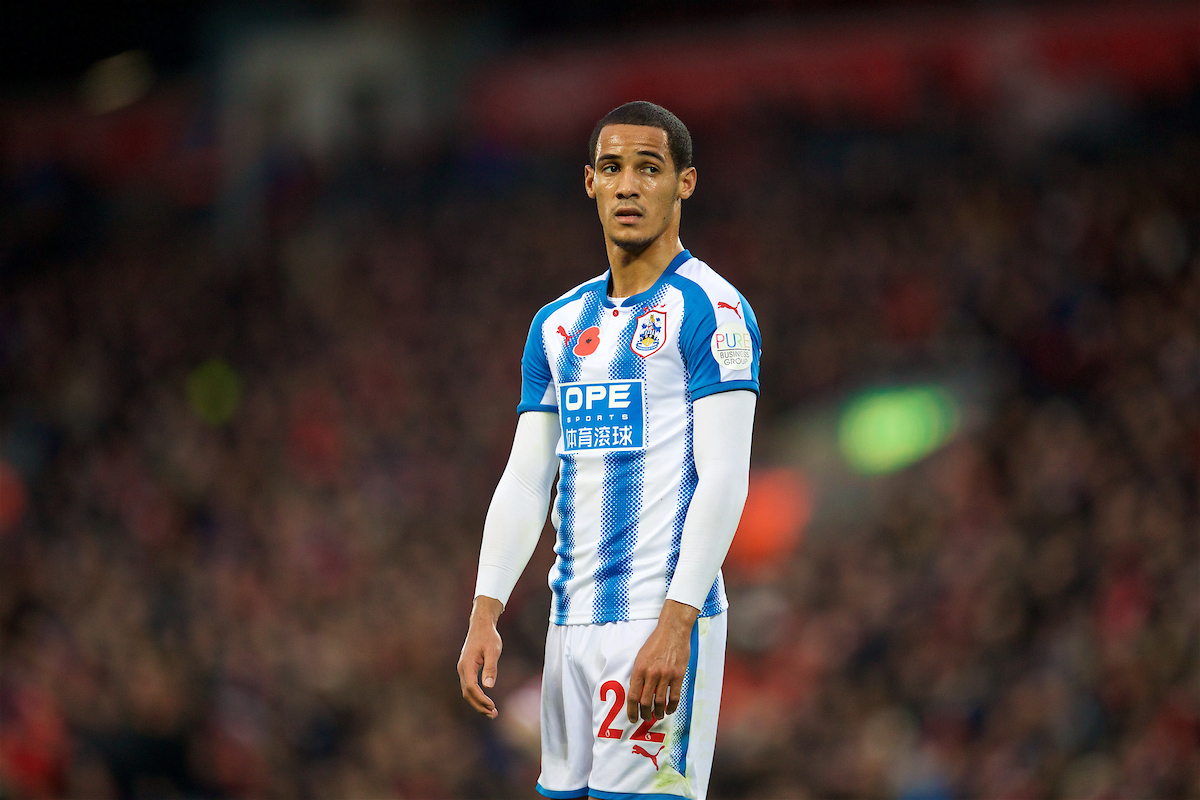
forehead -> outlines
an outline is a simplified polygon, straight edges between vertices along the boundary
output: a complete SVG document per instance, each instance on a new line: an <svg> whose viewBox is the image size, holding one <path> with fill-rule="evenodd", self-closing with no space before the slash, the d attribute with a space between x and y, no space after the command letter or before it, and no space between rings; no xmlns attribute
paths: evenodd
<svg viewBox="0 0 1200 800"><path fill-rule="evenodd" d="M610 124L601 129L597 142L597 156L608 153L628 155L639 150L655 151L666 161L670 161L667 132L659 127L625 124Z"/></svg>

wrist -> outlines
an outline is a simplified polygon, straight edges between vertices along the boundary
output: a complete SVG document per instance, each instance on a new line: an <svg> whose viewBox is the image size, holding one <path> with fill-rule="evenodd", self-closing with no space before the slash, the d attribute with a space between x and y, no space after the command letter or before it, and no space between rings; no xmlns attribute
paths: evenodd
<svg viewBox="0 0 1200 800"><path fill-rule="evenodd" d="M658 625L670 631L687 635L689 634L699 614L699 609L687 604L668 599L661 610Z"/></svg>
<svg viewBox="0 0 1200 800"><path fill-rule="evenodd" d="M495 625L504 608L504 604L498 599L483 595L475 596L472 608L471 615L472 624L478 621Z"/></svg>

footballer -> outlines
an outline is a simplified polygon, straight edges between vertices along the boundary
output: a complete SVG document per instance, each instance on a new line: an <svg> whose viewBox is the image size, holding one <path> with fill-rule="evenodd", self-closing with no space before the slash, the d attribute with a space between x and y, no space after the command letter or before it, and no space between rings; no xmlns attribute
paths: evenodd
<svg viewBox="0 0 1200 800"><path fill-rule="evenodd" d="M502 644L495 625L540 536L557 473L557 496L550 516L558 537L549 581L552 597L541 691L541 771L536 791L552 799L706 798L713 755L725 657L727 601L720 570L745 504L762 340L753 312L736 288L683 247L680 238L681 206L697 188L690 133L674 113L640 100L617 107L597 123L590 140L583 185L596 204L606 243L608 270L567 292L536 313L522 357L522 392L513 449L486 516L472 613L458 668L463 696L478 712L495 719L499 711L484 690L494 686Z"/></svg>

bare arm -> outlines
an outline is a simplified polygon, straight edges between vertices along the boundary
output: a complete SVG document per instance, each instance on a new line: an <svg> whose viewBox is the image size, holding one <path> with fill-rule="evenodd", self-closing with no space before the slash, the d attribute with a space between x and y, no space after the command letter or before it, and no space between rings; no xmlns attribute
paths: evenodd
<svg viewBox="0 0 1200 800"><path fill-rule="evenodd" d="M457 665L463 696L477 711L492 718L498 714L495 704L478 685L481 671L484 687L493 687L503 643L496 629L496 623L519 577L531 557L545 522L551 486L557 467L556 448L559 432L557 413L530 411L520 415L509 461L496 489L485 521L475 596L468 633Z"/></svg>

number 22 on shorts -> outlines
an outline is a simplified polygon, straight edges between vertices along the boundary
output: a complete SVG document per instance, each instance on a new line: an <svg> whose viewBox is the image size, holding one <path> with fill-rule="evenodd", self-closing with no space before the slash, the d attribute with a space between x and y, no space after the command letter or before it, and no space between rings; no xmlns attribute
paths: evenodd
<svg viewBox="0 0 1200 800"><path fill-rule="evenodd" d="M620 710L624 708L626 699L625 689L621 682L614 680L609 680L602 685L600 691L600 698L602 702L606 701L610 694L614 696L613 702L597 734L598 738L607 739L621 739L625 731L610 727ZM664 733L651 731L652 725L657 722L656 718L643 721L630 738L631 741L661 742L666 738Z"/></svg>

